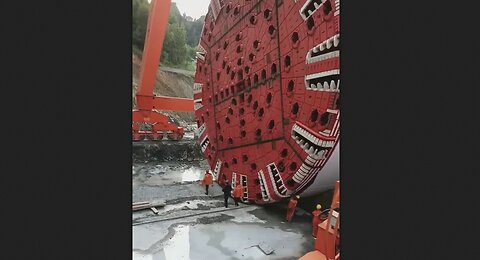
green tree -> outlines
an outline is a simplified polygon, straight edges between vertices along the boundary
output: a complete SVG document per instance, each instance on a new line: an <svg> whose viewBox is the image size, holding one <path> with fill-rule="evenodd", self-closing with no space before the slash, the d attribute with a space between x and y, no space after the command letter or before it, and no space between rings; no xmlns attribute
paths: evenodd
<svg viewBox="0 0 480 260"><path fill-rule="evenodd" d="M174 65L183 65L187 60L186 36L186 32L184 27L180 24L173 23L169 25L164 42L162 54L162 60L166 61Z"/></svg>
<svg viewBox="0 0 480 260"><path fill-rule="evenodd" d="M204 22L205 16L203 16L198 19L192 22L188 22L186 25L187 35L187 44L195 48L198 44L201 32L203 28L203 24Z"/></svg>
<svg viewBox="0 0 480 260"><path fill-rule="evenodd" d="M140 50L143 50L145 38L147 24L149 11L149 3L145 0L133 0L132 5L132 22L133 20L132 28L132 44Z"/></svg>
<svg viewBox="0 0 480 260"><path fill-rule="evenodd" d="M161 57L162 63L169 65L191 67L191 59L195 59L195 49L199 41L200 35L205 17L203 16L198 19L193 21L193 19L185 14L182 15L179 11L175 3L172 2L169 16L168 27L165 37ZM147 24L149 12L149 4L147 0L132 0L133 13L132 36L132 42L134 51L143 52Z"/></svg>

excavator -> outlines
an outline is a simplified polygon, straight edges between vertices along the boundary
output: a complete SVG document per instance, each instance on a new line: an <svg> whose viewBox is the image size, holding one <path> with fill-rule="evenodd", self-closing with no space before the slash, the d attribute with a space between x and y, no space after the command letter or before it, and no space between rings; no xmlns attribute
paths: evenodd
<svg viewBox="0 0 480 260"><path fill-rule="evenodd" d="M153 91L162 49L168 22L171 0L151 0L144 47L139 80L138 85L138 89L135 96L137 105L137 108L132 110L132 141L139 141L146 140L155 141L159 141L166 137L171 140L181 140L184 135L184 129L175 123L167 116L159 111L194 112L194 104L193 99L162 96L154 95Z"/></svg>

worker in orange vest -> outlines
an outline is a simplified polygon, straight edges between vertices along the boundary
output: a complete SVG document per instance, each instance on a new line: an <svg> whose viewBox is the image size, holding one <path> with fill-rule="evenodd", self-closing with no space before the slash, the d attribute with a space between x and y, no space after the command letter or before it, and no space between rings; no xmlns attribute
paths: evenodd
<svg viewBox="0 0 480 260"><path fill-rule="evenodd" d="M315 209L312 213L313 217L312 224L312 236L316 239L318 228L318 224L322 223L321 222L320 218L321 210L321 205L319 204L316 205L316 211Z"/></svg>
<svg viewBox="0 0 480 260"><path fill-rule="evenodd" d="M203 183L206 187L206 193L204 194L208 195L208 192L209 186L213 184L213 177L211 173L207 170L205 173L203 180Z"/></svg>
<svg viewBox="0 0 480 260"><path fill-rule="evenodd" d="M294 214L296 207L298 203L298 199L301 197L299 195L295 195L290 198L287 208L287 212L286 221L289 222L290 222Z"/></svg>
<svg viewBox="0 0 480 260"><path fill-rule="evenodd" d="M232 193L233 193L233 197L235 202L235 206L239 206L238 202L240 201L244 191L244 187L239 183L234 189Z"/></svg>

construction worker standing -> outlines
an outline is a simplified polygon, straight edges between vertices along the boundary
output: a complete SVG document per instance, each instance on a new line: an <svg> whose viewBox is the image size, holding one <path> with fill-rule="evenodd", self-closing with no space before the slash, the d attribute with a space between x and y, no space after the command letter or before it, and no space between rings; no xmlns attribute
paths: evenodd
<svg viewBox="0 0 480 260"><path fill-rule="evenodd" d="M227 179L225 182L225 185L223 189L222 190L224 193L224 199L225 207L228 208L228 199L231 195L232 188L229 183Z"/></svg>
<svg viewBox="0 0 480 260"><path fill-rule="evenodd" d="M206 187L206 193L204 194L208 195L208 192L209 186L213 184L213 177L208 170L205 173L203 180L203 183Z"/></svg>
<svg viewBox="0 0 480 260"><path fill-rule="evenodd" d="M290 198L287 208L287 212L286 221L289 222L290 222L294 214L298 201L298 200L300 197L299 195L295 195Z"/></svg>
<svg viewBox="0 0 480 260"><path fill-rule="evenodd" d="M235 202L235 206L239 206L238 202L241 200L244 190L244 188L240 183L234 188L233 193L233 197Z"/></svg>
<svg viewBox="0 0 480 260"><path fill-rule="evenodd" d="M322 223L321 222L320 216L321 212L321 205L319 204L316 205L316 211L315 209L312 213L313 218L312 223L312 235L315 239L317 234L318 228L318 224Z"/></svg>

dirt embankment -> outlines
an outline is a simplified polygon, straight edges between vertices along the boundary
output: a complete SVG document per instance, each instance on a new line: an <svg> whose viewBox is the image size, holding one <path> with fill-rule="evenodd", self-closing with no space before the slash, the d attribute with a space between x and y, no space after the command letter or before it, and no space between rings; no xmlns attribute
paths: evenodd
<svg viewBox="0 0 480 260"><path fill-rule="evenodd" d="M134 163L143 162L141 163L153 161L159 162L166 161L200 161L204 159L199 145L195 141L191 140L184 140L180 141L165 141L157 143L147 143L137 142L133 143L132 148L132 158Z"/></svg>
<svg viewBox="0 0 480 260"><path fill-rule="evenodd" d="M176 73L161 71L160 68L157 72L157 76L154 89L154 94L157 95L187 98L193 98L193 87L194 79L193 77ZM194 116L194 112L183 112L163 111L162 113L169 115L172 117L182 125L183 125L195 122ZM136 55L133 55L132 68L132 78L134 83L138 83L140 73L141 61ZM135 99L136 87L132 85L132 99L134 108L136 105Z"/></svg>

